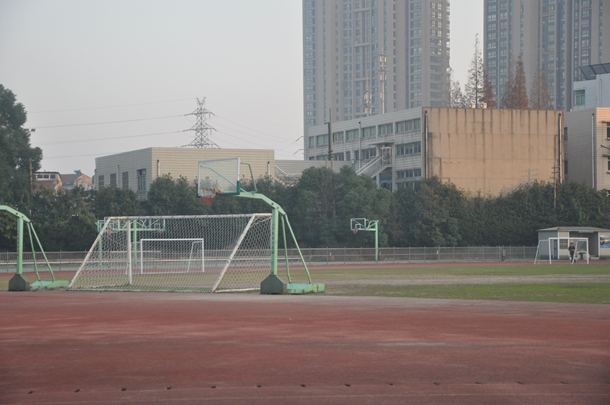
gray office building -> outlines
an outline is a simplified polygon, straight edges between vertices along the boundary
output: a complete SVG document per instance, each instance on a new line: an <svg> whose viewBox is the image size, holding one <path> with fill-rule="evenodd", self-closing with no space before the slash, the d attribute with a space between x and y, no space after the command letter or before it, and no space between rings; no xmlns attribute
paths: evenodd
<svg viewBox="0 0 610 405"><path fill-rule="evenodd" d="M541 68L549 86L549 94L555 108L570 111L574 102L572 95L572 83L580 78L580 66L601 63L610 61L610 1L606 0L485 0L484 20L484 52L485 66L493 86L498 103L503 95L511 59L515 62L520 54L523 59L528 89L532 81L537 69Z"/></svg>
<svg viewBox="0 0 610 405"><path fill-rule="evenodd" d="M305 128L326 123L331 112L333 122L349 120L401 110L426 106L441 107L446 71L449 66L449 0L304 0L303 5L304 120Z"/></svg>

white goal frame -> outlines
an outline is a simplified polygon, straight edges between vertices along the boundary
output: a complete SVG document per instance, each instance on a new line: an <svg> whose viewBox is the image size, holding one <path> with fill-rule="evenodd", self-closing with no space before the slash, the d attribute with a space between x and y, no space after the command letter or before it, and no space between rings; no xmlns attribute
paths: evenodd
<svg viewBox="0 0 610 405"><path fill-rule="evenodd" d="M145 260L144 259L145 246L145 242L151 241L158 242L185 241L190 241L192 242L190 251L188 261L186 272L188 273L190 272L191 264L193 261L193 253L196 242L201 244L201 273L205 272L204 247L204 238L163 238L161 239L142 239L138 242L139 246L140 254L140 274L145 274L144 267ZM155 274L159 274L161 272L155 272Z"/></svg>
<svg viewBox="0 0 610 405"><path fill-rule="evenodd" d="M545 249L543 245L541 249L541 244L546 243L548 244L548 260L549 264L552 264L553 257L552 250L552 242L556 242L558 253L558 257L554 260L559 260L560 240L568 240L568 247L570 242L576 242L577 246L579 242L584 242L585 246L586 258L587 264L589 264L590 253L589 252L589 240L586 238L562 237L550 237L547 239L539 240L535 257L534 264L540 263L539 257L543 252L541 251ZM574 251L574 257L570 261L572 265L575 262L578 251Z"/></svg>
<svg viewBox="0 0 610 405"><path fill-rule="evenodd" d="M108 217L100 227L97 237L69 285L68 290L143 291L172 291L221 292L258 290L262 281L269 275L272 265L273 228L272 213L247 214L168 216L142 216ZM146 250L147 240L161 241L182 240L192 241L189 246L170 246L166 249L155 249L163 253L166 262L147 266ZM201 258L197 249L202 246ZM162 224L155 228L150 224ZM175 266L170 262L175 258Z"/></svg>

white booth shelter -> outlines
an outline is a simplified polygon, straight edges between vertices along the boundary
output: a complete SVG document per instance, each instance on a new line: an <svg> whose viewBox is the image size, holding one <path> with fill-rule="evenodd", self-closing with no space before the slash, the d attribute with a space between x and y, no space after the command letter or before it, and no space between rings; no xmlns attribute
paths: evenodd
<svg viewBox="0 0 610 405"><path fill-rule="evenodd" d="M551 243L551 258L559 260L569 260L570 257L568 248L570 239L575 240L587 240L588 253L591 259L610 259L610 230L601 228L589 227L554 227L538 230L538 243L543 242L555 238L559 239L557 243ZM583 256L582 259L587 259Z"/></svg>

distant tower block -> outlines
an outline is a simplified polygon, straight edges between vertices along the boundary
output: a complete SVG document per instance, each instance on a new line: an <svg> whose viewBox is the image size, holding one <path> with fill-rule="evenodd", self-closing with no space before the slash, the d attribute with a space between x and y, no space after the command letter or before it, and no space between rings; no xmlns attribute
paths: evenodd
<svg viewBox="0 0 610 405"><path fill-rule="evenodd" d="M201 101L197 97L198 108L192 113L187 115L194 115L197 117L197 121L195 125L187 131L195 131L196 135L195 139L184 147L207 148L220 148L217 144L210 140L210 136L215 129L206 122L206 119L210 117L214 114L205 108L205 97Z"/></svg>

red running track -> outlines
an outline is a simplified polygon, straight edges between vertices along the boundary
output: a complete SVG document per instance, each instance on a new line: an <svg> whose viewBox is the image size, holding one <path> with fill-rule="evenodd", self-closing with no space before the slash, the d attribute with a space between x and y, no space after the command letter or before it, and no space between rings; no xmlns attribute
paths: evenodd
<svg viewBox="0 0 610 405"><path fill-rule="evenodd" d="M45 291L17 293L0 293L0 307L5 318L0 327L0 404L98 404L102 403L149 404L588 404L610 404L610 305L603 305L327 296L263 296L254 294L134 293Z"/></svg>

